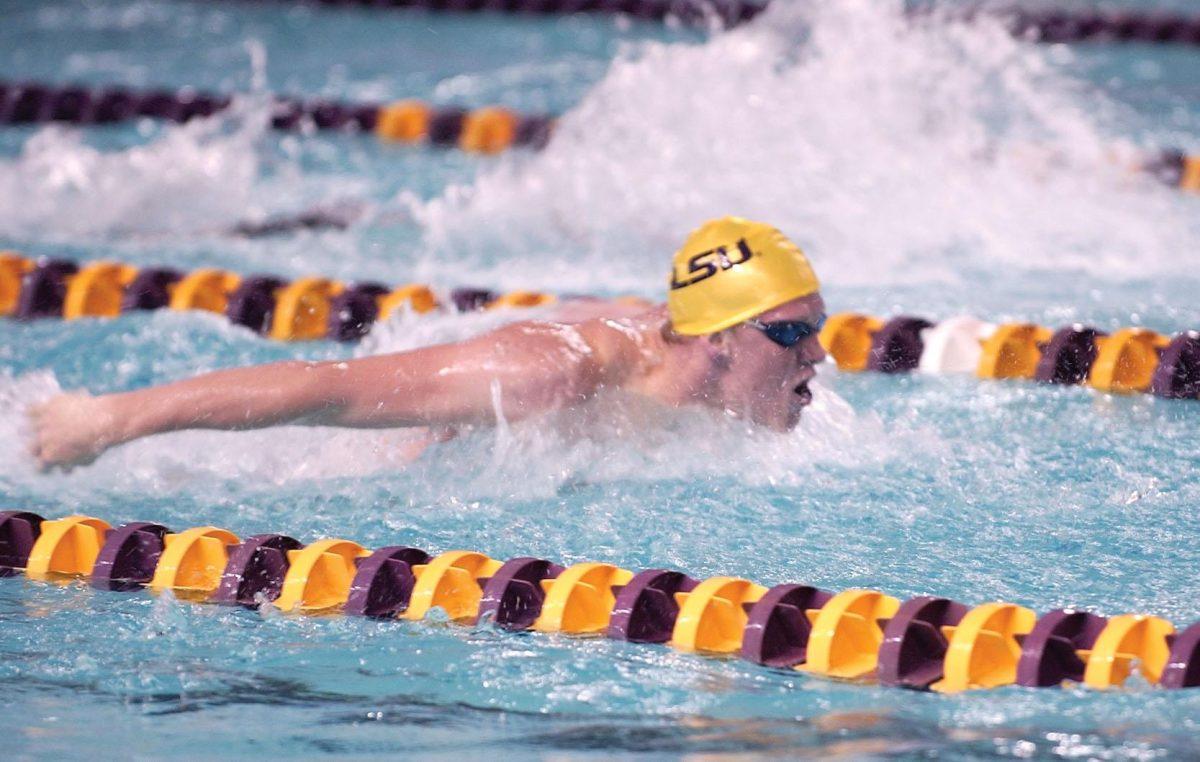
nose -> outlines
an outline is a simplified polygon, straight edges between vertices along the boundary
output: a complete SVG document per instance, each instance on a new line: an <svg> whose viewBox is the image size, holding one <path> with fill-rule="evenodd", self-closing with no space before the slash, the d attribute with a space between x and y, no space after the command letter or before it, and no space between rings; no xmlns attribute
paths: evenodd
<svg viewBox="0 0 1200 762"><path fill-rule="evenodd" d="M825 360L827 355L820 343L818 337L815 335L807 338L802 342L800 351L802 360L815 365Z"/></svg>

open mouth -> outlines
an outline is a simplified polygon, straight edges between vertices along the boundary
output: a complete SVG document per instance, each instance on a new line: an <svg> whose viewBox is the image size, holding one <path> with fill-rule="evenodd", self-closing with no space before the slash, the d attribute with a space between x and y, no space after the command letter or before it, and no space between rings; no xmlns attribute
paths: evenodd
<svg viewBox="0 0 1200 762"><path fill-rule="evenodd" d="M808 385L808 381L804 381L794 387L793 392L799 397L799 401L802 406L806 406L812 403L812 393Z"/></svg>

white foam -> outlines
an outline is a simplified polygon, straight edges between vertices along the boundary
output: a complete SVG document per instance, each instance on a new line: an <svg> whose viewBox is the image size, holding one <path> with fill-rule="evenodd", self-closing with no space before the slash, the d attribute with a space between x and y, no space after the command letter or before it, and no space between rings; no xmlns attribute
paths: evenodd
<svg viewBox="0 0 1200 762"><path fill-rule="evenodd" d="M1121 168L1109 158L1124 115L1110 102L1064 72L1068 49L1017 42L995 23L910 23L895 2L845 0L835 3L776 3L754 22L699 44L642 44L626 47L597 86L561 120L549 147L532 159L513 157L468 185L451 187L431 203L414 203L433 259L486 268L490 284L584 290L606 288L659 294L665 257L689 230L707 218L731 213L774 221L811 253L824 280L834 284L870 285L955 278L968 268L988 269L1002 285L1044 268L1119 277L1184 268L1200 240L1194 201Z"/></svg>
<svg viewBox="0 0 1200 762"><path fill-rule="evenodd" d="M168 493L231 479L271 487L302 480L369 475L385 469L403 467L421 436L408 430L347 430L293 426L250 432L188 431L159 435L117 447L101 456L95 463L65 472L40 473L29 452L30 433L25 412L29 405L46 399L61 390L52 373L42 371L15 378L0 376L0 483L5 489L51 496L57 499L84 498L98 491Z"/></svg>
<svg viewBox="0 0 1200 762"><path fill-rule="evenodd" d="M93 247L97 237L161 244L165 240L184 248L207 245L206 235L225 235L237 222L260 221L278 212L308 208L371 214L375 206L362 198L370 182L344 173L332 177L305 173L304 160L311 157L326 158L332 150L307 135L279 135L271 129L272 97L266 90L266 52L262 43L252 38L245 41L252 92L238 95L229 107L210 117L195 119L180 125L143 118L134 125L142 140L131 146L98 148L89 142L94 134L87 129L50 124L35 131L15 158L0 163L0 235L44 241L81 241ZM236 246L247 258L262 257L261 249L225 241L224 246ZM291 244L300 251L313 249L303 237ZM310 255L307 260L329 265L322 257Z"/></svg>
<svg viewBox="0 0 1200 762"><path fill-rule="evenodd" d="M43 127L26 141L16 159L0 162L0 206L7 211L0 218L0 235L60 240L89 235L114 235L195 232L227 225L253 206L253 189L260 163L254 144L266 128L264 118L241 121L238 129L227 129L231 115L164 127L154 140L123 150L100 150L88 144L84 130L57 126Z"/></svg>

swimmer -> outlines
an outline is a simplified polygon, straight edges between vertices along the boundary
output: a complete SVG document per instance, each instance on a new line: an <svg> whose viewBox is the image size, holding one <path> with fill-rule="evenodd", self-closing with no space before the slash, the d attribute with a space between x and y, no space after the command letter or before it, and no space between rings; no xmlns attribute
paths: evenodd
<svg viewBox="0 0 1200 762"><path fill-rule="evenodd" d="M729 216L708 222L690 235L676 256L666 305L632 310L596 301L567 320L517 322L464 341L345 361L276 363L207 373L191 379L135 391L96 396L83 393L62 394L29 409L33 433L32 454L43 468L87 464L111 447L158 433L190 429L244 430L287 424L367 428L426 427L432 442L450 437L460 427L495 425L499 416L513 422L579 405L607 389L619 389L671 406L702 405L783 433L795 427L812 396L808 386L825 355L816 338L825 316L816 276L803 252L774 227Z"/></svg>

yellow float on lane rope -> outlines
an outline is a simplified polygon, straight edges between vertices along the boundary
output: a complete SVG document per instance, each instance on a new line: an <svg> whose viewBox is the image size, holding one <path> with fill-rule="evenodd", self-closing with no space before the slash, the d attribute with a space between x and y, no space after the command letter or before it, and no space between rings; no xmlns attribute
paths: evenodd
<svg viewBox="0 0 1200 762"><path fill-rule="evenodd" d="M483 554L469 551L448 551L437 556L427 564L413 566L412 570L417 579L415 583L408 608L403 615L404 619L418 620L424 617L432 608L441 607L452 620L468 620L477 617L482 595L481 579L489 578L497 572L503 564Z"/></svg>
<svg viewBox="0 0 1200 762"><path fill-rule="evenodd" d="M344 290L344 286L336 281L320 277L305 277L297 280L278 290L269 336L278 340L310 340L322 338L326 336L332 298Z"/></svg>
<svg viewBox="0 0 1200 762"><path fill-rule="evenodd" d="M632 579L633 572L609 564L584 562L573 565L553 579L542 580L541 584L546 593L541 612L532 629L543 632L560 632L572 634L596 634L607 630L615 603L614 586L624 585Z"/></svg>
<svg viewBox="0 0 1200 762"><path fill-rule="evenodd" d="M465 116L459 140L459 147L464 151L488 154L498 153L510 147L516 138L518 116L510 110L500 107L483 107L470 112Z"/></svg>
<svg viewBox="0 0 1200 762"><path fill-rule="evenodd" d="M999 326L982 344L982 353L977 370L978 377L989 379L1019 378L1029 379L1034 377L1044 344L1050 340L1052 333L1049 329L1029 323L1012 323Z"/></svg>
<svg viewBox="0 0 1200 762"><path fill-rule="evenodd" d="M808 609L805 613L812 625L807 647L805 664L795 666L796 670L842 679L861 679L870 676L876 668L879 649L883 641L883 623L895 614L900 604L899 600L875 590L851 589L835 595L820 609Z"/></svg>
<svg viewBox="0 0 1200 762"><path fill-rule="evenodd" d="M1096 640L1091 649L1078 651L1079 656L1087 661L1083 683L1094 688L1105 688L1122 685L1130 674L1136 660L1140 672L1148 682L1157 683L1167 662L1170 651L1169 637L1176 631L1170 622L1155 616L1127 614L1111 618Z"/></svg>
<svg viewBox="0 0 1200 762"><path fill-rule="evenodd" d="M513 291L502 294L485 306L487 310L506 308L525 308L541 306L555 303L558 299L550 294L540 292L524 291Z"/></svg>
<svg viewBox="0 0 1200 762"><path fill-rule="evenodd" d="M1184 190L1195 192L1200 192L1200 156L1190 156L1185 159L1183 171L1180 182L1179 187Z"/></svg>
<svg viewBox="0 0 1200 762"><path fill-rule="evenodd" d="M82 515L74 515L55 520L41 522L40 534L34 544L27 561L26 574L31 579L46 581L58 576L84 576L90 574L98 556L111 525L100 519Z"/></svg>
<svg viewBox="0 0 1200 762"><path fill-rule="evenodd" d="M68 279L68 284L63 306L63 317L68 320L90 317L115 317L121 314L121 305L125 289L137 275L137 269L125 264L101 261L88 264Z"/></svg>
<svg viewBox="0 0 1200 762"><path fill-rule="evenodd" d="M1089 375L1088 382L1092 387L1105 392L1127 393L1147 390L1150 386L1162 350L1170 342L1165 336L1143 328L1124 328L1109 336L1097 338L1098 353Z"/></svg>
<svg viewBox="0 0 1200 762"><path fill-rule="evenodd" d="M0 315L10 315L15 312L19 303L23 276L34 268L33 262L10 251L0 251Z"/></svg>
<svg viewBox="0 0 1200 762"><path fill-rule="evenodd" d="M744 630L748 619L747 608L765 595L768 589L747 580L733 577L714 577L703 581L690 592L676 592L674 596L680 607L669 645L684 652L735 653L741 649Z"/></svg>
<svg viewBox="0 0 1200 762"><path fill-rule="evenodd" d="M419 101L411 100L402 100L387 105L379 109L376 122L375 133L382 140L396 142L416 142L426 137L428 133L431 110L429 106Z"/></svg>
<svg viewBox="0 0 1200 762"><path fill-rule="evenodd" d="M316 611L333 608L344 604L348 598L356 570L356 559L368 556L370 552L355 542L339 539L327 539L310 544L302 549L288 551L289 566L275 605L282 611Z"/></svg>
<svg viewBox="0 0 1200 762"><path fill-rule="evenodd" d="M883 321L873 317L855 313L839 313L828 318L819 335L819 342L823 348L835 361L840 371L862 371L867 368L873 337L883 326Z"/></svg>
<svg viewBox="0 0 1200 762"><path fill-rule="evenodd" d="M409 284L396 289L378 298L379 311L378 320L383 321L387 319L397 310L407 303L414 312L420 314L432 311L438 307L438 302L435 294L427 286L419 284Z"/></svg>
<svg viewBox="0 0 1200 762"><path fill-rule="evenodd" d="M215 269L200 269L185 276L170 288L170 309L182 311L191 310L200 310L218 313L224 313L228 303L229 295L240 285L241 279L238 275L227 271Z"/></svg>
<svg viewBox="0 0 1200 762"><path fill-rule="evenodd" d="M943 679L930 685L931 690L944 693L950 693L979 688L988 688L1009 685L1016 681L1017 665L1021 655L1020 636L1030 633L1037 620L1036 614L1030 609L1009 603L996 602L980 605L970 610L956 626L945 626L941 629L949 641L944 661Z"/></svg>
<svg viewBox="0 0 1200 762"><path fill-rule="evenodd" d="M227 530L211 526L203 526L189 529L177 534L167 534L164 538L164 547L149 587L156 592L170 590L180 597L204 600L218 587L228 560L228 546L238 544L239 538Z"/></svg>

